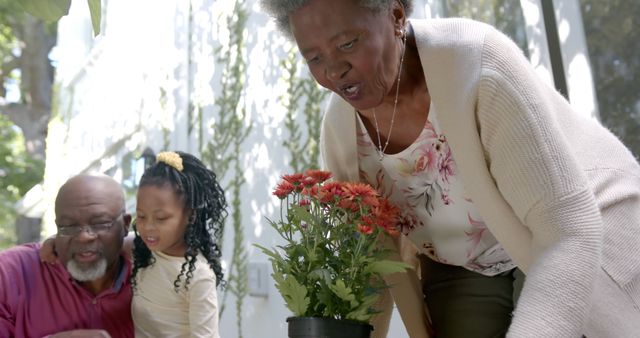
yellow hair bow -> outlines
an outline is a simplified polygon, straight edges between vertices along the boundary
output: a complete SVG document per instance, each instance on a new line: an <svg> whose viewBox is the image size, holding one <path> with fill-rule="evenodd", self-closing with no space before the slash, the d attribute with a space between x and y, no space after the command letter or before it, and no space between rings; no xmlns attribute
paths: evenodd
<svg viewBox="0 0 640 338"><path fill-rule="evenodd" d="M161 152L156 155L156 161L158 162L162 162L172 167L181 172L183 169L183 164L182 159L178 153L174 152Z"/></svg>

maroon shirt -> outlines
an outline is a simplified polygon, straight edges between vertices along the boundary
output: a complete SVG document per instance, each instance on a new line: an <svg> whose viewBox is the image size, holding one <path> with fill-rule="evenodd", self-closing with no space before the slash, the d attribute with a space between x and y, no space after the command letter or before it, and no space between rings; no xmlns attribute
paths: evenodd
<svg viewBox="0 0 640 338"><path fill-rule="evenodd" d="M41 263L38 254L40 244L26 244L0 252L0 337L30 337L41 337L63 331L78 329L104 329L114 338L134 337L133 323L131 317L131 306L132 292L129 278L131 267L130 261L122 256L124 263L113 287L95 296L76 283L61 264Z"/></svg>

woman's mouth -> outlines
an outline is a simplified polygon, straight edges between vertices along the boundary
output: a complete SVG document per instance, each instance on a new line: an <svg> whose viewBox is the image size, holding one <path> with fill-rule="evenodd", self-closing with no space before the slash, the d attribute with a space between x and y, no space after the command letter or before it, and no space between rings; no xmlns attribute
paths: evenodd
<svg viewBox="0 0 640 338"><path fill-rule="evenodd" d="M347 84L349 85L344 85L339 88L340 91L343 97L349 100L354 100L358 98L360 93L360 86L352 84Z"/></svg>

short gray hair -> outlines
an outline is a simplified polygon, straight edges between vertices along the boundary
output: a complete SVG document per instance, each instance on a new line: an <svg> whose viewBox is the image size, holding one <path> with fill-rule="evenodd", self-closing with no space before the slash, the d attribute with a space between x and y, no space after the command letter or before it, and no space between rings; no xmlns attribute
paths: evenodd
<svg viewBox="0 0 640 338"><path fill-rule="evenodd" d="M292 33L290 29L288 16L292 12L306 5L311 0L260 0L260 4L262 9L275 20L278 29L288 38L292 39ZM380 11L389 8L395 0L354 0L357 1L361 7L371 9L375 11ZM404 7L407 18L411 14L413 7L413 0L399 0Z"/></svg>

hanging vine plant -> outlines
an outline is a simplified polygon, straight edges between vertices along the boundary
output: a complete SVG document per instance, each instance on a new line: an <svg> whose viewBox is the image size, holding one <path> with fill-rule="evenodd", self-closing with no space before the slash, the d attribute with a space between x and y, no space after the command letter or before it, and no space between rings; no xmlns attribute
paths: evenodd
<svg viewBox="0 0 640 338"><path fill-rule="evenodd" d="M291 48L287 58L280 63L285 71L285 80L288 84L286 96L283 100L287 111L285 118L285 127L289 134L289 138L283 141L283 145L290 153L291 157L289 163L294 172L301 172L307 169L319 168L319 143L322 115L321 106L328 93L319 86L314 79L309 76L300 76L298 69L301 62L296 49ZM297 118L302 105L302 119Z"/></svg>
<svg viewBox="0 0 640 338"><path fill-rule="evenodd" d="M226 274L227 283L222 295L220 306L220 316L224 314L226 299L230 293L235 297L237 330L239 338L243 338L242 323L242 314L244 301L248 294L248 256L245 247L244 227L242 223L241 202L241 188L245 182L241 161L241 146L252 129L245 125L247 114L243 100L246 77L245 43L244 39L248 16L244 0L237 0L233 10L226 19L226 23L229 28L230 39L228 45L220 48L216 51L216 63L224 67L221 75L219 95L216 100L217 115L208 126L213 132L211 137L206 143L201 142L201 152L203 160L216 172L219 177L228 179L225 189L230 197L230 222L232 227L233 241L232 255ZM199 114L202 109L198 108Z"/></svg>

